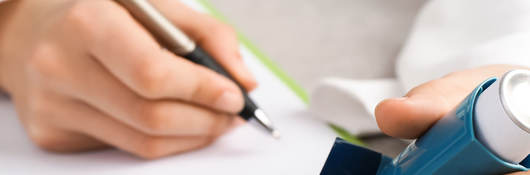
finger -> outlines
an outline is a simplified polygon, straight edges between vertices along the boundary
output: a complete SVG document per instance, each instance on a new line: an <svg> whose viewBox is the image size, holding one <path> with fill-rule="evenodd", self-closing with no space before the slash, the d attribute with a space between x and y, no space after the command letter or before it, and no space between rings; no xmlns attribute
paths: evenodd
<svg viewBox="0 0 530 175"><path fill-rule="evenodd" d="M203 135L210 134L212 129L219 127L224 128L228 127L235 116L226 113L208 109L200 106L180 101L170 100L151 100L140 97L121 83L93 59L68 59L63 62L58 63L54 66L54 70L62 70L57 73L47 73L52 75L46 76L46 82L58 93L80 99L101 111L130 126L151 135Z"/></svg>
<svg viewBox="0 0 530 175"><path fill-rule="evenodd" d="M35 123L26 124L26 129L28 130L28 134L33 142L40 147L48 151L59 152L77 152L93 150L101 149L109 147L108 145L84 134L61 128L55 128L52 123L51 126L41 125L36 125Z"/></svg>
<svg viewBox="0 0 530 175"><path fill-rule="evenodd" d="M58 99L59 95L52 92L39 90L38 92L33 91L30 99L19 98L15 101L21 121L26 129L28 135L33 142L41 148L49 151L60 152L75 152L106 148L106 144L86 135L59 126L58 123L62 123L62 120L67 118L63 118L57 113L62 110L63 106Z"/></svg>
<svg viewBox="0 0 530 175"><path fill-rule="evenodd" d="M383 132L391 136L410 139L418 137L429 128L433 124L458 104L473 88L476 84L468 86L460 86L454 83L454 77L449 76L436 80L431 81L421 85L413 89L403 98L389 99L382 102L377 106L375 111L377 123Z"/></svg>
<svg viewBox="0 0 530 175"><path fill-rule="evenodd" d="M516 67L505 65L496 65L494 66L487 66L449 74L439 79L428 82L413 89L403 98L391 99L385 100L376 107L375 113L377 122L380 129L385 133L391 136L402 138L417 138L427 130L432 125L457 105L479 84L486 79L493 76L500 76L505 72Z"/></svg>
<svg viewBox="0 0 530 175"><path fill-rule="evenodd" d="M109 10L105 10L106 14L100 15L94 15L95 21L101 24L101 28L96 31L89 46L91 48L90 52L115 76L130 88L138 94L146 98L153 99L178 99L184 101L188 101L207 106L215 109L232 113L239 112L243 106L243 97L238 87L230 80L208 69L176 56L169 52L160 48L156 42L127 12L116 3L108 2ZM127 32L123 32L126 28Z"/></svg>
<svg viewBox="0 0 530 175"><path fill-rule="evenodd" d="M64 119L59 122L64 128L84 133L111 145L144 158L151 159L169 155L201 148L211 143L215 137L211 136L185 137L152 136L134 129L115 120L111 117L99 112L85 104L78 102L72 101L64 104L64 108L59 115Z"/></svg>
<svg viewBox="0 0 530 175"><path fill-rule="evenodd" d="M153 2L153 5L158 9L160 9L165 16L197 42L202 47L209 53L242 85L248 90L254 89L257 85L257 83L254 77L245 64L240 54L239 45L235 31L229 26L219 21L208 15L197 12L178 1L162 1L158 0Z"/></svg>
<svg viewBox="0 0 530 175"><path fill-rule="evenodd" d="M440 107L441 105L436 101L434 101L428 98L415 98L411 99L407 98L398 98L396 99L389 99L382 102L376 107L376 111L375 113L377 122L380 129L386 134L394 137L410 139L417 138L445 113L445 107Z"/></svg>
<svg viewBox="0 0 530 175"><path fill-rule="evenodd" d="M509 175L530 175L530 172L528 171L519 171L521 172L516 172L508 174Z"/></svg>

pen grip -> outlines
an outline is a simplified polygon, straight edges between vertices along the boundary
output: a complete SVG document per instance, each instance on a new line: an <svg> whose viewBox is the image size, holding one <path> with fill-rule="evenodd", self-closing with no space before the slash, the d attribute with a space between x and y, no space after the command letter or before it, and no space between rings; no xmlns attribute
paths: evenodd
<svg viewBox="0 0 530 175"><path fill-rule="evenodd" d="M257 107L248 96L245 89L211 56L199 46L197 46L193 51L188 54L184 55L185 58L197 64L202 65L226 77L230 79L240 88L243 95L245 104L243 109L239 114L243 119L248 120L252 117L254 112L257 108Z"/></svg>

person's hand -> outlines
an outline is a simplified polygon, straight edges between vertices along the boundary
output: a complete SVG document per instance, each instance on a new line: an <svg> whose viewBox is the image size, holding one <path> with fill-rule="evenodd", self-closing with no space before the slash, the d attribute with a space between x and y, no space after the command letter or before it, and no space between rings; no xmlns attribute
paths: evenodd
<svg viewBox="0 0 530 175"><path fill-rule="evenodd" d="M520 171L522 172L518 172L507 174L510 175L530 175L530 171Z"/></svg>
<svg viewBox="0 0 530 175"><path fill-rule="evenodd" d="M379 128L387 135L399 138L412 139L419 137L424 133L437 121L456 106L477 86L486 79L493 76L500 77L507 71L515 69L529 69L524 67L507 65L492 65L488 66L457 72L451 73L439 79L433 80L418 86L409 91L404 97L384 100L377 105L375 112L376 118ZM530 172L516 172L517 175L530 174Z"/></svg>
<svg viewBox="0 0 530 175"><path fill-rule="evenodd" d="M461 102L477 86L488 78L496 76L500 78L505 73L510 70L517 69L529 69L525 67L508 65L490 65L486 66L452 73L438 79L427 82L416 87L409 91L404 97L387 99L379 103L376 108L375 113L378 126L387 135L399 138L411 139L419 137L433 125L437 121Z"/></svg>
<svg viewBox="0 0 530 175"><path fill-rule="evenodd" d="M32 141L46 150L65 152L79 151L109 147L116 147L144 158L155 158L204 147L235 124L234 118L244 105L241 89L228 79L206 68L188 61L165 50L119 4L109 0L55 0L51 1L10 1L0 4L0 85L11 97L16 106L19 117ZM206 15L195 12L177 1L151 0L157 8L214 57L249 91L256 86L256 82L242 61L234 30Z"/></svg>

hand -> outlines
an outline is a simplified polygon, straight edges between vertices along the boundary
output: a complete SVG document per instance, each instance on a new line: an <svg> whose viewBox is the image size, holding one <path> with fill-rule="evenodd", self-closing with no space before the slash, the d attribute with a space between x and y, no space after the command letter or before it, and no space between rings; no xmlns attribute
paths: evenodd
<svg viewBox="0 0 530 175"><path fill-rule="evenodd" d="M500 77L507 71L515 69L529 69L524 67L507 65L492 65L488 66L451 73L439 79L433 80L416 87L409 91L404 97L385 100L378 104L375 113L377 122L380 129L386 134L398 138L413 139L419 137L424 133L438 120L455 107L477 86L486 79L493 76ZM516 174L530 174L527 172L517 172Z"/></svg>
<svg viewBox="0 0 530 175"><path fill-rule="evenodd" d="M155 158L195 149L205 146L234 125L234 116L243 108L243 99L240 89L230 80L204 67L192 63L163 49L119 4L109 0L91 1L53 0L55 1L11 1L1 4L0 27L0 84L12 98L20 119L32 141L46 150L65 152L79 151L102 148L113 146L144 158ZM234 30L206 15L195 12L176 1L151 0L151 2L176 25L191 37L221 63L246 89L251 90L256 86L256 82L242 61Z"/></svg>
<svg viewBox="0 0 530 175"><path fill-rule="evenodd" d="M518 172L507 174L510 175L530 175L530 171L520 171L522 172Z"/></svg>
<svg viewBox="0 0 530 175"><path fill-rule="evenodd" d="M416 87L411 90L403 97L384 100L377 105L375 112L376 118L379 128L386 134L398 138L413 139L419 137L426 131L439 119L455 107L477 86L488 78L495 76L500 77L509 70L518 69L529 69L521 66L503 65L491 65L482 67L451 73L443 77L423 84Z"/></svg>

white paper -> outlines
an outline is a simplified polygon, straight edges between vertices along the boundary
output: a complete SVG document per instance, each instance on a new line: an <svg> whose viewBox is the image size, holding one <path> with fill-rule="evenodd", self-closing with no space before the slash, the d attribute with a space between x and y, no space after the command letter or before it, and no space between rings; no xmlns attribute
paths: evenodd
<svg viewBox="0 0 530 175"><path fill-rule="evenodd" d="M220 139L211 146L195 151L156 160L143 160L121 151L115 150L97 151L74 154L59 154L46 152L36 147L28 138L18 118L10 101L6 99L0 99L0 174L37 174L41 175L104 174L147 174L151 175L176 174L258 174L269 175L274 174L299 175L318 174L322 168L336 136L334 132L323 122L307 116L306 105L253 55L248 49L242 46L242 54L250 69L258 80L259 86L250 96L262 107L276 125L282 135L280 140L274 140L271 136L252 126L246 125L236 129ZM201 6L194 1L185 1L197 8Z"/></svg>
<svg viewBox="0 0 530 175"><path fill-rule="evenodd" d="M326 78L319 83L316 88L311 94L311 98L310 111L319 119L335 124L347 130L352 134L360 136L381 133L376 123L374 112L376 107L379 102L387 98L402 96L403 91L399 83L396 79L382 79L360 80L353 80L341 78Z"/></svg>

